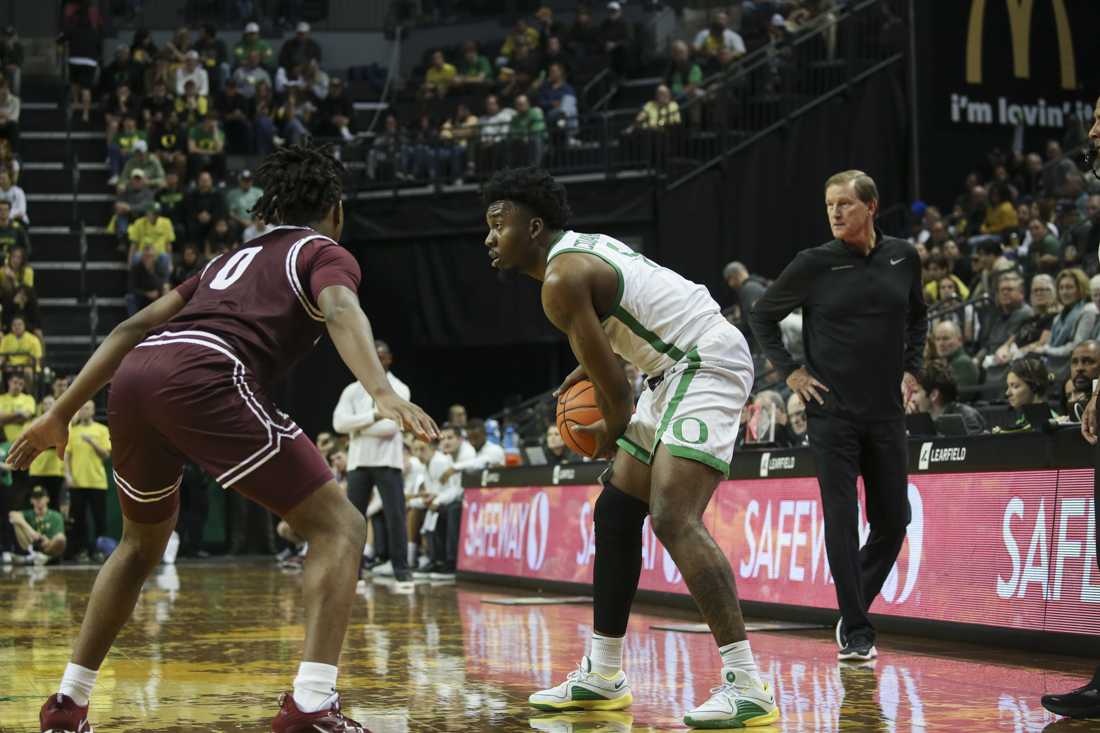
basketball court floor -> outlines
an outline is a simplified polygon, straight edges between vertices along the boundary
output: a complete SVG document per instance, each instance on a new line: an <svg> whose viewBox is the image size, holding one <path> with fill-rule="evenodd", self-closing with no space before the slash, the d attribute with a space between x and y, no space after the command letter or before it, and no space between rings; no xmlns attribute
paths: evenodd
<svg viewBox="0 0 1100 733"><path fill-rule="evenodd" d="M502 606L482 601L531 593L461 583L418 587L413 595L396 594L385 585L361 583L338 682L347 712L376 733L415 731L605 731L612 732L685 730L679 718L717 683L720 663L709 635L653 630L654 624L685 621L651 606L638 606L631 623L625 659L637 702L629 712L543 715L526 707L528 692L561 681L583 655L592 613L587 605ZM162 567L146 587L135 615L105 665L91 703L97 733L231 731L267 732L279 693L289 688L303 639L300 572L282 571L266 560L234 564L212 563ZM821 630L750 633L763 675L773 680L782 714L780 724L757 731L1018 732L1100 730L1100 722L1058 720L1038 706L1043 692L1069 689L1093 671L1089 660L891 636L881 639L878 662L864 668L837 664L831 631ZM37 731L37 712L45 696L54 691L95 575L95 568L0 568L0 733Z"/></svg>

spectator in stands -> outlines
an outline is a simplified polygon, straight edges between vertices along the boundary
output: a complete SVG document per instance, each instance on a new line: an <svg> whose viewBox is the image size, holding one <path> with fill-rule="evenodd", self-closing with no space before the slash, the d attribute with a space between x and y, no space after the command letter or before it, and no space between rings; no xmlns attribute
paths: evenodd
<svg viewBox="0 0 1100 733"><path fill-rule="evenodd" d="M6 258L0 271L0 294L6 307L9 306L16 290L19 286L34 287L34 270L27 262L27 249L17 246L11 248L7 253Z"/></svg>
<svg viewBox="0 0 1100 733"><path fill-rule="evenodd" d="M135 89L151 89L158 81L162 82L170 89L175 89L175 74L177 66L173 55L169 49L161 49L156 55L153 64L144 71L143 82L135 85Z"/></svg>
<svg viewBox="0 0 1100 733"><path fill-rule="evenodd" d="M275 75L274 80L275 93L280 96L284 95L288 88L295 88L300 90L304 88L304 81L302 77L302 66L296 66L285 68L280 66Z"/></svg>
<svg viewBox="0 0 1100 733"><path fill-rule="evenodd" d="M539 44L545 47L550 38L560 36L564 29L561 23L554 19L553 9L546 4L541 4L535 13L536 29L539 35Z"/></svg>
<svg viewBox="0 0 1100 733"><path fill-rule="evenodd" d="M538 105L542 110L547 124L551 129L561 129L570 134L574 134L578 126L577 96L572 86L567 82L565 68L559 62L550 65L546 83L540 86L537 99Z"/></svg>
<svg viewBox="0 0 1100 733"><path fill-rule="evenodd" d="M318 124L318 135L323 137L340 136L343 141L349 142L355 138L351 130L354 117L354 105L347 93L343 80L334 76L329 81L328 93L319 104L317 112Z"/></svg>
<svg viewBox="0 0 1100 733"><path fill-rule="evenodd" d="M437 176L436 153L439 144L439 131L435 126L428 112L422 112L408 132L408 142L402 149L402 158L401 169L408 176L414 179L433 179Z"/></svg>
<svg viewBox="0 0 1100 733"><path fill-rule="evenodd" d="M16 286L9 302L5 302L3 310L3 324L4 330L10 332L12 328L12 322L17 317L22 318L28 330L39 338L39 343L43 343L44 336L41 327L41 318L36 294L33 287L21 283Z"/></svg>
<svg viewBox="0 0 1100 733"><path fill-rule="evenodd" d="M492 67L488 59L480 54L477 42L473 40L467 40L463 47L463 58L458 69L458 74L454 80L455 85L475 87L490 84L492 80Z"/></svg>
<svg viewBox="0 0 1100 733"><path fill-rule="evenodd" d="M952 280L960 297L964 300L969 299L970 291L965 283L951 271L951 262L941 253L937 252L929 255L924 267L926 271L925 297L928 302L935 302L940 300L939 284L942 279L947 278Z"/></svg>
<svg viewBox="0 0 1100 733"><path fill-rule="evenodd" d="M1034 313L1032 317L1021 324L1020 328L998 351L1001 363L1006 363L1020 355L1040 350L1048 342L1054 320L1060 309L1057 298L1054 280L1050 275L1041 274L1034 277L1031 283L1031 296L1030 303Z"/></svg>
<svg viewBox="0 0 1100 733"><path fill-rule="evenodd" d="M548 465L554 465L576 462L579 460L565 445L557 426L553 424L547 427L544 442L544 450Z"/></svg>
<svg viewBox="0 0 1100 733"><path fill-rule="evenodd" d="M476 139L478 118L472 114L466 103L459 103L453 116L444 122L440 131L441 147L438 152L441 163L441 172L450 182L461 183L463 174L466 170L469 141Z"/></svg>
<svg viewBox="0 0 1100 733"><path fill-rule="evenodd" d="M194 82L195 90L200 97L205 98L209 97L211 90L208 73L201 63L199 53L193 49L186 52L182 66L175 71L175 93L182 96L185 91L185 86L188 81Z"/></svg>
<svg viewBox="0 0 1100 733"><path fill-rule="evenodd" d="M629 46L631 41L631 34L630 27L622 12L621 4L617 0L613 0L607 4L608 16L601 22L599 35L604 51L608 56L611 68L617 73L621 75L625 73L627 67Z"/></svg>
<svg viewBox="0 0 1100 733"><path fill-rule="evenodd" d="M191 128L188 137L188 163L192 177L204 170L209 171L219 179L224 178L226 168L225 153L225 137L215 114L210 114L204 118L200 124Z"/></svg>
<svg viewBox="0 0 1100 733"><path fill-rule="evenodd" d="M132 60L131 50L128 46L119 44L115 49L114 58L103 69L100 75L98 92L103 99L111 98L120 86L127 85L132 89L142 72Z"/></svg>
<svg viewBox="0 0 1100 733"><path fill-rule="evenodd" d="M389 112L385 119L382 131L375 136L367 155L367 175L371 180L382 181L390 180L395 177L404 178L405 173L402 167L402 151L404 144L404 134L395 115Z"/></svg>
<svg viewBox="0 0 1100 733"><path fill-rule="evenodd" d="M1071 174L1077 172L1076 164L1064 155L1061 145L1057 140L1049 140L1046 145L1046 162L1041 175L1043 193L1049 197L1060 195L1060 191Z"/></svg>
<svg viewBox="0 0 1100 733"><path fill-rule="evenodd" d="M546 126L542 110L537 107L532 107L526 95L521 94L515 98L515 113L510 122L510 137L513 142L513 164L540 166L545 145Z"/></svg>
<svg viewBox="0 0 1100 733"><path fill-rule="evenodd" d="M250 169L244 169L238 177L238 185L226 194L227 209L230 217L235 220L242 229L250 224L252 220L251 209L263 194L263 190L253 184L252 175Z"/></svg>
<svg viewBox="0 0 1100 733"><path fill-rule="evenodd" d="M468 414L465 406L456 402L448 408L448 419L447 423L452 426L457 430L460 437L464 435L467 424L467 418Z"/></svg>
<svg viewBox="0 0 1100 733"><path fill-rule="evenodd" d="M175 109L183 125L190 128L199 124L201 120L207 116L210 110L209 100L205 97L199 96L194 80L186 80L184 87L184 92L182 96L176 98Z"/></svg>
<svg viewBox="0 0 1100 733"><path fill-rule="evenodd" d="M729 28L729 18L727 13L723 11L718 11L714 15L708 27L697 34L693 42L694 50L704 59L717 59L723 49L731 53L734 59L738 58L746 54L745 43L739 34Z"/></svg>
<svg viewBox="0 0 1100 733"><path fill-rule="evenodd" d="M786 406L788 426L793 446L805 446L809 443L807 417L805 405L800 396L792 392L788 398Z"/></svg>
<svg viewBox="0 0 1100 733"><path fill-rule="evenodd" d="M1076 346L1071 355L1070 362L1069 379L1073 384L1073 388L1075 392L1085 395L1086 399L1093 394L1093 381L1100 378L1100 342L1093 339L1087 339Z"/></svg>
<svg viewBox="0 0 1100 733"><path fill-rule="evenodd" d="M169 284L169 288L175 288L193 276L201 272L206 263L197 244L189 242L183 246L180 260L171 273Z"/></svg>
<svg viewBox="0 0 1100 733"><path fill-rule="evenodd" d="M130 246L127 259L130 265L136 264L142 259L145 248L152 248L155 256L158 274L163 279L167 279L172 267L172 246L175 240L174 228L170 218L161 215L159 206L154 202L145 206L136 220L129 225L128 233Z"/></svg>
<svg viewBox="0 0 1100 733"><path fill-rule="evenodd" d="M253 138L252 119L254 111L254 100L239 93L236 80L231 78L226 81L224 91L217 100L216 109L222 120L227 154L248 154L253 148Z"/></svg>
<svg viewBox="0 0 1100 733"><path fill-rule="evenodd" d="M559 37L551 36L546 40L541 52L540 62L541 66L539 80L540 85L549 75L550 66L554 64L561 64L566 74L572 76L577 65L571 54L565 49Z"/></svg>
<svg viewBox="0 0 1100 733"><path fill-rule="evenodd" d="M1017 210L1013 203L1011 190L1007 183L998 183L990 186L989 193L989 206L985 213L985 217L979 231L984 234L1000 234L1009 230L1014 229L1018 226Z"/></svg>
<svg viewBox="0 0 1100 733"><path fill-rule="evenodd" d="M585 65L590 65L593 58L602 55L603 51L599 29L593 22L590 8L585 5L580 5L577 10L575 20L567 34L568 46L573 55L579 58L580 62Z"/></svg>
<svg viewBox="0 0 1100 733"><path fill-rule="evenodd" d="M315 102L319 102L327 97L329 93L330 81L330 77L320 66L318 61L312 60L307 63L303 68L301 75L301 79L303 90L313 97Z"/></svg>
<svg viewBox="0 0 1100 733"><path fill-rule="evenodd" d="M69 427L69 442L64 458L70 501L70 519L73 523L68 552L75 553L78 561L87 561L89 552L94 545L95 538L106 533L106 508L107 480L104 462L110 458L111 442L107 426L94 421L95 403L89 400L79 411L75 420ZM102 556L97 552L96 561L102 561ZM89 528L91 532L91 545L89 541ZM89 513L92 521L88 523Z"/></svg>
<svg viewBox="0 0 1100 733"><path fill-rule="evenodd" d="M11 92L9 84L4 77L0 75L0 138L7 139L13 150L19 150L19 127L21 108L21 101L19 97Z"/></svg>
<svg viewBox="0 0 1100 733"><path fill-rule="evenodd" d="M149 140L149 149L158 160L167 174L173 172L182 177L186 177L188 133L188 128L180 123L177 114L173 108L163 125L159 126Z"/></svg>
<svg viewBox="0 0 1100 733"><path fill-rule="evenodd" d="M227 61L228 55L225 43L218 38L216 25L212 23L204 23L201 27L201 35L194 45L194 49L200 54L203 66L207 71L208 79L213 80L213 89L220 89L230 75L229 65Z"/></svg>
<svg viewBox="0 0 1100 733"><path fill-rule="evenodd" d="M541 68L538 52L523 41L518 42L509 65L501 68L499 77L502 84L501 93L506 96L512 96L527 93L534 81L538 78Z"/></svg>
<svg viewBox="0 0 1100 733"><path fill-rule="evenodd" d="M237 66L243 66L250 62L255 54L255 63L264 67L268 67L272 65L274 59L272 47L259 36L259 25L254 22L249 22L245 26L241 41L234 47L234 58Z"/></svg>
<svg viewBox="0 0 1100 733"><path fill-rule="evenodd" d="M1009 431L1026 431L1034 429L1023 409L1027 405L1046 405L1048 392L1055 380L1040 356L1030 354L1010 362L1005 379L1005 396L1010 405L1018 414L1015 422ZM1057 419L1057 413L1048 407L1051 419Z"/></svg>
<svg viewBox="0 0 1100 733"><path fill-rule="evenodd" d="M246 243L272 230L273 226L267 223L257 216L253 220L252 224L244 230L241 236L241 243Z"/></svg>
<svg viewBox="0 0 1100 733"><path fill-rule="evenodd" d="M284 43L279 53L278 62L280 67L288 69L295 66L304 67L311 61L322 62L322 50L320 46L310 35L310 25L304 21L297 24L295 36Z"/></svg>
<svg viewBox="0 0 1100 733"><path fill-rule="evenodd" d="M432 55L430 64L420 91L420 98L427 100L445 97L449 88L457 77L457 71L454 66L446 61L442 50L436 50Z"/></svg>
<svg viewBox="0 0 1100 733"><path fill-rule="evenodd" d="M24 50L14 25L7 25L0 36L0 66L5 77L9 80L13 93L19 95L21 88L21 68L24 58Z"/></svg>
<svg viewBox="0 0 1100 733"><path fill-rule="evenodd" d="M665 73L664 79L677 103L682 105L704 94L701 85L703 81L703 73L701 67L691 59L688 45L683 41L678 40L671 45L671 59L670 64Z"/></svg>
<svg viewBox="0 0 1100 733"><path fill-rule="evenodd" d="M1057 376L1064 374L1075 346L1091 337L1097 322L1096 307L1092 304L1088 278L1082 270L1074 268L1065 270L1059 273L1055 282L1058 301L1061 305L1061 310L1053 320L1049 339L1046 344L1035 349L1035 352L1045 357L1048 368Z"/></svg>
<svg viewBox="0 0 1100 733"><path fill-rule="evenodd" d="M970 284L972 297L996 293L992 280L994 262L1002 255L1002 245L998 239L990 237L983 237L971 246L970 264L974 274Z"/></svg>
<svg viewBox="0 0 1100 733"><path fill-rule="evenodd" d="M1031 240L1028 244L1028 255L1032 272L1054 273L1058 268L1061 248L1056 235L1051 232L1047 224L1039 218L1033 218L1028 225L1028 231L1031 236Z"/></svg>
<svg viewBox="0 0 1100 733"><path fill-rule="evenodd" d="M175 32L172 39L166 43L164 48L168 50L172 55L174 61L178 64L183 64L187 58L187 54L193 47L190 30L187 26L180 26Z"/></svg>
<svg viewBox="0 0 1100 733"><path fill-rule="evenodd" d="M505 465L505 454L503 448L498 444L489 442L484 420L476 417L468 421L465 432L466 442L473 448L475 455L469 458L457 460L454 467L459 471L478 470Z"/></svg>
<svg viewBox="0 0 1100 733"><path fill-rule="evenodd" d="M980 342L982 347L977 356L977 361L988 369L995 364L1002 365L1008 360L999 357L997 353L1002 345L1006 344L1014 337L1024 324L1035 316L1033 309L1024 302L1023 279L1018 276L1005 274L997 281L996 292L996 300L997 308L990 316L982 331Z"/></svg>
<svg viewBox="0 0 1100 733"><path fill-rule="evenodd" d="M236 82L239 93L247 98L255 98L257 88L260 83L265 83L269 86L273 83L269 74L261 65L261 54L257 51L253 51L246 56L243 64L238 67L234 73L233 78Z"/></svg>
<svg viewBox="0 0 1100 733"><path fill-rule="evenodd" d="M434 578L447 579L453 576L457 560L458 538L462 506L461 472L455 464L475 458L476 453L472 447L461 440L457 429L452 426L443 426L440 431L439 448L428 464L428 478L433 487L429 510L437 515L432 533L433 564L430 570Z"/></svg>
<svg viewBox="0 0 1100 733"><path fill-rule="evenodd" d="M0 257L6 258L13 248L20 248L26 251L29 247L29 239L26 228L12 218L12 202L0 198Z"/></svg>
<svg viewBox="0 0 1100 733"><path fill-rule="evenodd" d="M60 512L49 509L50 497L42 486L35 486L30 496L31 509L10 512L9 520L14 528L18 545L26 554L26 564L45 565L61 557L65 551L66 543L64 518Z"/></svg>
<svg viewBox="0 0 1100 733"><path fill-rule="evenodd" d="M980 318L981 312L973 303L963 304L963 300L959 294L956 283L953 279L946 277L939 280L939 303L944 304L950 312L941 311L942 315L932 315L933 323L952 322L958 327L964 344L974 344L981 327Z"/></svg>
<svg viewBox="0 0 1100 733"><path fill-rule="evenodd" d="M956 323L949 321L944 321L937 324L933 330L933 337L936 355L951 371L955 383L960 386L967 387L978 385L980 376L977 366L963 347L962 333Z"/></svg>
<svg viewBox="0 0 1100 733"><path fill-rule="evenodd" d="M282 104L275 110L275 122L279 126L280 136L287 143L294 145L302 144L310 135L310 129L312 125L313 114L316 110L313 104L303 97L303 92L298 88L291 87L288 91Z"/></svg>
<svg viewBox="0 0 1100 733"><path fill-rule="evenodd" d="M27 330L26 323L21 317L14 317L11 323L11 331L3 336L0 340L0 355L3 359L5 368L9 370L21 370L27 379L33 381L36 373L41 371L42 367L43 346L38 337L33 333Z"/></svg>
<svg viewBox="0 0 1100 733"><path fill-rule="evenodd" d="M203 171L198 176L196 189L187 194L184 201L185 217L185 225L188 238L192 241L204 241L215 219L226 217L226 206L224 197L222 192L214 187L213 178L209 171Z"/></svg>
<svg viewBox="0 0 1100 733"><path fill-rule="evenodd" d="M656 89L654 99L647 102L636 116L632 124L625 130L628 134L638 128L650 131L666 131L678 127L681 123L680 109L677 103L673 98L670 88L664 84L660 84Z"/></svg>
<svg viewBox="0 0 1100 733"><path fill-rule="evenodd" d="M129 225L132 219L137 217L149 205L155 201L154 191L147 185L144 171L140 169L133 169L127 187L116 199L113 223L107 228L112 232L123 242L127 241Z"/></svg>
<svg viewBox="0 0 1100 733"><path fill-rule="evenodd" d="M935 419L945 415L960 415L963 419L967 434L978 434L986 431L986 421L980 412L973 407L958 401L958 385L953 370L938 361L930 361L925 366L918 378L918 387L912 391L905 406L907 414L928 413Z"/></svg>
<svg viewBox="0 0 1100 733"><path fill-rule="evenodd" d="M182 232L186 229L184 210L183 206L185 194L180 184L180 176L174 169L165 174L165 187L156 193L155 201L160 207L160 213L171 221L176 230Z"/></svg>
<svg viewBox="0 0 1100 733"><path fill-rule="evenodd" d="M508 107L501 109L498 96L490 94L485 101L485 113L479 118L480 128L480 137L478 145L477 169L484 172L498 170L505 158L503 147L509 134L512 119L515 115L515 110Z"/></svg>
<svg viewBox="0 0 1100 733"><path fill-rule="evenodd" d="M25 227L29 226L29 218L27 212L26 194L22 188L14 184L8 171L0 169L0 201L9 202L11 219L18 221Z"/></svg>
<svg viewBox="0 0 1100 733"><path fill-rule="evenodd" d="M165 173L160 161L157 157L148 154L148 144L145 140L139 139L133 142L132 153L122 170L121 180L129 180L135 170L139 169L143 171L147 185L156 191L165 186Z"/></svg>
<svg viewBox="0 0 1100 733"><path fill-rule="evenodd" d="M723 268L723 279L736 296L741 313L741 326L744 333L751 333L747 320L756 302L766 291L768 284L767 280L759 276L751 275L745 265L738 261L732 261Z"/></svg>
<svg viewBox="0 0 1100 733"><path fill-rule="evenodd" d="M538 31L528 25L525 19L521 17L516 17L511 31L506 38L500 49L500 54L496 60L497 67L510 66L514 59L516 49L521 46L532 48L538 47L540 40Z"/></svg>
<svg viewBox="0 0 1100 733"><path fill-rule="evenodd" d="M204 255L207 260L222 254L236 250L242 243L241 231L249 232L247 239L251 239L264 232L256 228L255 219L250 219L244 227L239 226L234 219L219 218L215 220L208 234L204 244Z"/></svg>
<svg viewBox="0 0 1100 733"><path fill-rule="evenodd" d="M145 245L141 250L136 262L130 265L128 291L126 297L128 315L132 316L168 292L168 288L165 277L161 274L158 264L158 253L152 245Z"/></svg>
<svg viewBox="0 0 1100 733"><path fill-rule="evenodd" d="M159 79L153 86L152 93L141 102L141 113L149 138L153 138L164 125L171 113L175 108L176 101L174 96L168 92L168 87Z"/></svg>
<svg viewBox="0 0 1100 733"><path fill-rule="evenodd" d="M138 129L136 116L127 116L123 118L122 127L110 140L108 147L108 154L109 168L111 175L108 181L108 185L113 186L117 183L122 170L132 153L134 143L140 140L147 140L146 133Z"/></svg>
<svg viewBox="0 0 1100 733"><path fill-rule="evenodd" d="M102 21L99 11L89 0L73 0L65 4L62 13L60 41L68 44L68 63L73 107L82 106L82 119L85 124L90 123L91 93L102 53L102 43L101 39Z"/></svg>

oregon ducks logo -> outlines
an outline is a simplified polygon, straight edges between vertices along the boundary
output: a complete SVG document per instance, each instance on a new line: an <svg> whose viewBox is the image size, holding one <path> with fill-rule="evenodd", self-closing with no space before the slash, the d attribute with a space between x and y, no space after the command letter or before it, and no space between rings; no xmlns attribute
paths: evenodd
<svg viewBox="0 0 1100 733"><path fill-rule="evenodd" d="M1032 19L1035 0L1005 0L1008 10L1012 41L1013 65L1014 76L1019 79L1030 79L1030 48ZM1072 90L1077 88L1076 68L1072 33L1064 0L1048 0L1053 9L1059 46L1059 56L1061 72L1061 87L1066 90ZM966 81L971 84L981 84L983 78L982 59L984 24L986 0L972 0L969 23L966 59Z"/></svg>

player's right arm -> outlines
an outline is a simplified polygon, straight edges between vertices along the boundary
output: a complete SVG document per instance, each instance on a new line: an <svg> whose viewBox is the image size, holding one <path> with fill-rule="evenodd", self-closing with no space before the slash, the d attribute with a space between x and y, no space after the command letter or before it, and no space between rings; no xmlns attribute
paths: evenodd
<svg viewBox="0 0 1100 733"><path fill-rule="evenodd" d="M185 283L116 326L89 359L69 387L57 400L51 410L34 420L12 446L7 461L10 466L21 470L26 469L38 454L51 447L55 448L59 456L64 456L68 441L68 425L78 409L110 381L124 357L145 338L148 332L168 321L182 310L194 288L189 288Z"/></svg>
<svg viewBox="0 0 1100 733"><path fill-rule="evenodd" d="M542 300L545 313L554 325L566 334L583 372L594 383L597 403L604 419L586 428L573 428L593 433L597 442L597 456L607 456L614 452L616 441L626 431L633 409L632 394L624 373L603 330L593 301L592 286L587 269L569 257L561 257L552 272L548 273L542 289Z"/></svg>
<svg viewBox="0 0 1100 733"><path fill-rule="evenodd" d="M342 359L374 401L376 416L392 418L405 429L410 429L424 440L434 440L439 432L434 422L421 408L397 395L393 389L378 358L369 320L360 306L357 294L344 285L331 285L324 288L317 297L317 304L324 316L328 332Z"/></svg>

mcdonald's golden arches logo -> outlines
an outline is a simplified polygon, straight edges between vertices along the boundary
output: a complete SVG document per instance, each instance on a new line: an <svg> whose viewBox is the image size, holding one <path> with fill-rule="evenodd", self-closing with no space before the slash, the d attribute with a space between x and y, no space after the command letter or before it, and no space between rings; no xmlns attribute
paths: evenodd
<svg viewBox="0 0 1100 733"><path fill-rule="evenodd" d="M1011 33L1014 76L1019 79L1031 79L1030 61L1032 20L1035 0L1004 0L1007 6ZM1064 0L1044 0L1043 6L1052 5L1057 33L1061 74L1061 87L1066 90L1077 89L1077 75L1072 32ZM966 56L966 82L979 85L983 79L982 56L986 0L972 0L969 22Z"/></svg>

